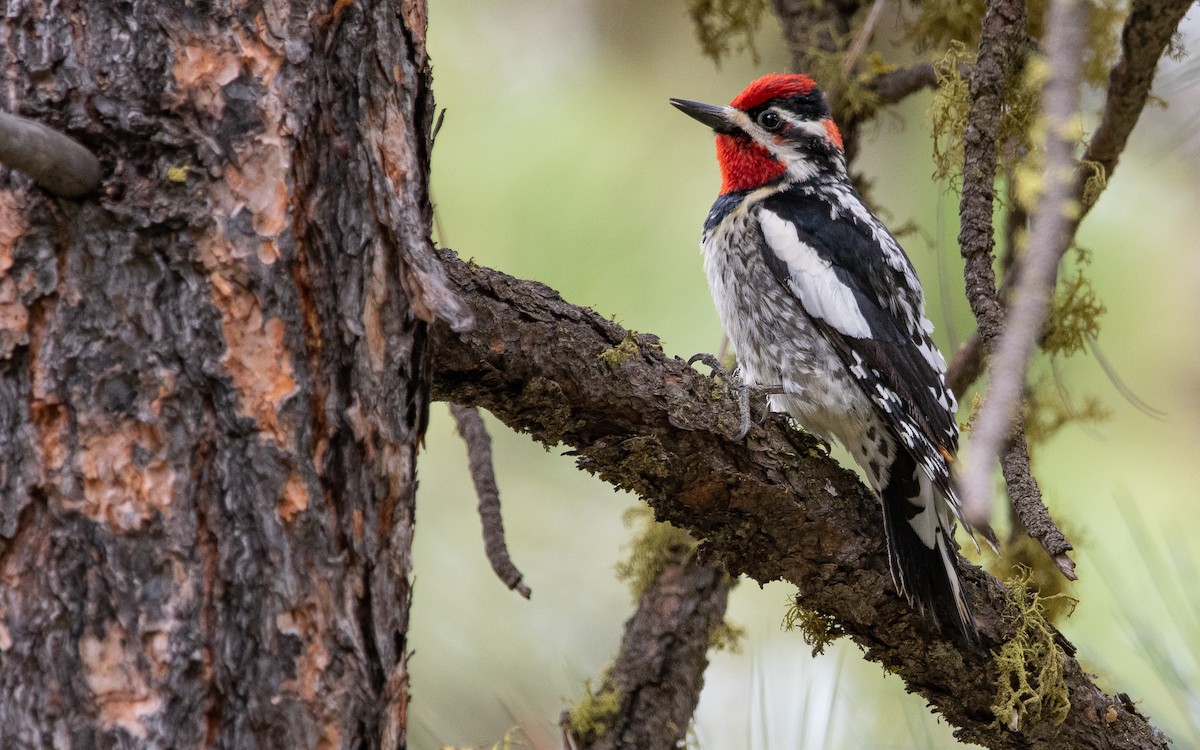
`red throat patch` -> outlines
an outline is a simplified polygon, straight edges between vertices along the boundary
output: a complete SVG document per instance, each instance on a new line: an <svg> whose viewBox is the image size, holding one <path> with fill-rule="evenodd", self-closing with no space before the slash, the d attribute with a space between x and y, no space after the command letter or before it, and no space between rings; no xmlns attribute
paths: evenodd
<svg viewBox="0 0 1200 750"><path fill-rule="evenodd" d="M717 156L722 176L721 194L726 194L756 188L781 177L786 172L786 167L774 159L764 147L746 138L720 134L716 136Z"/></svg>
<svg viewBox="0 0 1200 750"><path fill-rule="evenodd" d="M800 74L767 74L750 83L730 104L735 107L744 110L751 109L771 99L801 96L809 93L816 88L814 81L808 76Z"/></svg>

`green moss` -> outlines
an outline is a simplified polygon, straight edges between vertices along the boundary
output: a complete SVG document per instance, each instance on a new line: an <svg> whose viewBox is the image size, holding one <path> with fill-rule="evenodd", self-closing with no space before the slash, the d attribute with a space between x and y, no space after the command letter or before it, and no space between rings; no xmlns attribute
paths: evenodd
<svg viewBox="0 0 1200 750"><path fill-rule="evenodd" d="M748 51L757 64L758 56L754 43L754 35L760 26L766 4L765 0L687 0L687 8L703 53L717 63L730 52Z"/></svg>
<svg viewBox="0 0 1200 750"><path fill-rule="evenodd" d="M970 103L968 82L961 72L960 66L974 63L974 55L968 52L965 44L960 41L951 41L943 56L934 66L938 86L928 112L932 136L935 179L960 180L963 161L963 139Z"/></svg>
<svg viewBox="0 0 1200 750"><path fill-rule="evenodd" d="M793 603L787 612L783 624L783 628L788 631L799 629L806 644L812 647L812 653L814 657L823 653L828 645L844 635L844 631L832 617L803 607L797 602Z"/></svg>
<svg viewBox="0 0 1200 750"><path fill-rule="evenodd" d="M961 182L963 163L963 139L970 103L968 82L961 74L960 66L974 64L974 56L962 42L952 41L941 59L934 65L939 87L928 110L933 140L934 178L947 179L956 186ZM1039 118L1042 86L1047 70L1040 58L1032 55L1024 68L1006 82L1005 91L1006 96L999 123L997 141L1000 145L998 167L1015 168L1036 151L1030 142Z"/></svg>
<svg viewBox="0 0 1200 750"><path fill-rule="evenodd" d="M597 357L614 369L638 356L640 352L637 333L629 330L622 341L617 345L600 353Z"/></svg>
<svg viewBox="0 0 1200 750"><path fill-rule="evenodd" d="M624 515L625 524L630 527L637 525L641 527L626 546L629 550L628 559L617 564L617 577L629 584L635 603L668 564L681 562L694 551L697 543L684 531L665 522L654 522L652 511L647 506L638 506L627 511Z"/></svg>
<svg viewBox="0 0 1200 750"><path fill-rule="evenodd" d="M1013 629L1013 634L994 655L999 678L992 710L998 724L1016 732L1033 720L1046 720L1058 725L1063 723L1070 709L1069 696L1063 673L1066 655L1054 640L1054 632L1044 614L1046 600L1036 592L1028 572L1019 573L1005 582L1012 595L1004 618Z"/></svg>
<svg viewBox="0 0 1200 750"><path fill-rule="evenodd" d="M598 689L593 690L591 678L586 678L584 684L584 694L579 703L569 711L570 726L576 736L581 738L594 738L603 734L611 725L614 718L618 715L621 705L621 696L611 676L606 672L600 679Z"/></svg>
<svg viewBox="0 0 1200 750"><path fill-rule="evenodd" d="M190 169L188 165L184 164L184 165L175 166L168 168L166 176L168 181L175 183L182 183L186 182Z"/></svg>
<svg viewBox="0 0 1200 750"><path fill-rule="evenodd" d="M1052 355L1070 356L1085 349L1089 338L1094 339L1099 333L1099 319L1107 309L1099 300L1090 280L1085 276L1082 268L1077 268L1074 276L1059 281L1042 344L1043 350Z"/></svg>
<svg viewBox="0 0 1200 750"><path fill-rule="evenodd" d="M709 634L709 649L716 651L727 651L734 654L741 654L741 641L746 635L745 627L726 619L711 630Z"/></svg>

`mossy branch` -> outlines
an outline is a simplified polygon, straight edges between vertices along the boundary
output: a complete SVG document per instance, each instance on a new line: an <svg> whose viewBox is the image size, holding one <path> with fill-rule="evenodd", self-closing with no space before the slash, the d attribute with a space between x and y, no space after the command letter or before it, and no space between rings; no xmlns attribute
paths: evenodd
<svg viewBox="0 0 1200 750"><path fill-rule="evenodd" d="M965 586L979 620L983 648L974 648L937 630L930 620L913 611L891 586L876 500L857 478L824 454L815 438L788 428L780 418L752 429L744 441L730 442L718 424L736 418L736 395L712 399L712 381L648 343L654 339L641 333L637 354L610 368L598 355L620 344L629 332L590 311L567 303L545 285L518 280L479 266L473 270L447 253L443 255L451 282L471 307L478 323L474 331L455 333L442 324L435 327L434 397L488 408L504 423L548 445L566 444L582 468L646 499L657 515L702 541L695 560L764 582L782 578L798 586L804 608L829 618L873 660L900 676L910 689L921 694L955 726L961 739L1000 749L1065 747L1166 748L1166 739L1139 714L1102 693L1068 652L1062 669L1073 707L1063 725L1032 718L1016 732L995 725L993 711L998 673L988 649L1001 647L1014 633L1004 614L1012 596L997 580L963 561ZM1115 703L1120 716L1113 724L1093 720Z"/></svg>

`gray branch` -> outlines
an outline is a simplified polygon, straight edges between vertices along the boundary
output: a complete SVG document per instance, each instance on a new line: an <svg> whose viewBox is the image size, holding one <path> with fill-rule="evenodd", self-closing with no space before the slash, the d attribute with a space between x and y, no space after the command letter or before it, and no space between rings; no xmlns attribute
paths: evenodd
<svg viewBox="0 0 1200 750"><path fill-rule="evenodd" d="M1084 42L1083 13L1078 0L1054 0L1050 7L1044 44L1048 52L1050 75L1043 94L1043 112L1047 128L1044 171L1045 189L1031 223L1030 240L1008 311L1006 324L993 350L989 391L972 430L970 445L963 458L960 480L964 495L964 512L968 521L981 526L991 521L993 506L992 469L1007 442L1023 396L1028 366L1049 309L1058 261L1069 242L1071 220L1078 215L1079 205L1074 199L1074 142L1072 127L1078 115L1081 77L1078 61ZM1074 578L1073 566L1063 550L1053 557L1068 578ZM1016 509L1023 521L1037 509ZM1014 503L1029 496L1013 497Z"/></svg>
<svg viewBox="0 0 1200 750"><path fill-rule="evenodd" d="M498 486L495 478L490 436L477 408L458 404L450 404L450 411L456 422L458 431L467 446L469 466L479 503L478 510L481 521L486 556L495 574L510 590L514 590L526 599L531 597L531 589L523 581L523 575L512 561L507 546L501 511Z"/></svg>

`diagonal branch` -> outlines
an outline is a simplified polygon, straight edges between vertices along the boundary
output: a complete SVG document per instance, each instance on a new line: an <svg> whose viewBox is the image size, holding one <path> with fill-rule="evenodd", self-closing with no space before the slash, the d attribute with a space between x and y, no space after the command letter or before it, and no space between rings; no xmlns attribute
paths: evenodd
<svg viewBox="0 0 1200 750"><path fill-rule="evenodd" d="M875 660L898 675L960 729L959 738L997 748L1166 748L1166 739L1137 712L1103 694L1069 654L1064 656L1064 677L1072 708L1063 724L1033 720L1015 732L997 725L992 710L998 671L991 652L1013 632L1003 614L1010 596L998 581L964 561L965 586L979 621L983 648L972 648L937 631L930 621L913 611L894 591L887 568L881 520L875 499L856 477L828 458L815 438L787 428L780 419L751 431L745 440L734 444L725 435L738 418L735 396L714 390L713 381L689 369L681 359L666 357L653 336L629 332L589 310L566 303L551 288L462 262L445 252L448 277L479 321L475 330L456 334L441 323L435 327L434 398L485 407L504 422L547 445L569 445L582 468L646 499L658 515L702 539L706 558L734 575L745 573L761 582L784 578L799 587L806 607L829 616Z"/></svg>
<svg viewBox="0 0 1200 750"><path fill-rule="evenodd" d="M695 544L685 532L671 528L664 548L655 552L662 555L661 566L639 596L638 606L626 625L616 659L581 705L564 714L560 722L572 748L580 750L605 750L623 748L654 750L682 747L703 686L710 647L717 629L723 625L729 592L736 581L718 567L701 564L694 553Z"/></svg>
<svg viewBox="0 0 1200 750"><path fill-rule="evenodd" d="M977 61L972 70L969 84L970 104L964 136L964 177L960 213L959 248L965 260L964 277L968 299L978 324L978 333L986 352L994 354L1005 325L1005 312L997 293L993 264L994 230L993 213L999 125L1008 80L1018 63L1018 55L1024 41L1027 17L1024 0L991 0L983 20ZM1030 472L1022 415L1017 414L1008 432L1010 440L1000 456L1010 501L1017 517L1043 547L1067 578L1074 580L1074 565L1066 553L1073 549L1052 519L1043 501L1039 486ZM991 519L979 514L971 520L981 526Z"/></svg>
<svg viewBox="0 0 1200 750"><path fill-rule="evenodd" d="M1084 44L1083 12L1078 0L1054 0L1048 13L1045 44L1049 52L1050 75L1043 93L1043 112L1047 126L1044 177L1046 185L1042 200L1032 219L1029 243L1002 335L988 346L992 350L990 388L972 430L970 451L964 456L959 477L964 494L964 512L968 518L981 525L991 520L993 504L991 469L1009 438L1010 424L1022 425L1016 416L1024 391L1026 371L1049 310L1058 261L1069 240L1068 226L1079 211L1072 199L1074 158L1071 126L1078 113L1081 73L1077 63ZM1044 508L1024 512L1016 505L1034 495L1036 488L1013 497L1014 506L1030 534L1039 539L1068 578L1074 578L1073 565L1062 548L1065 538L1057 545L1047 544L1048 536L1034 534L1026 520L1029 516L1041 522ZM1014 472L1017 482L1009 482L1010 492L1024 480L1024 473L1012 466L1011 454L1005 462L1005 477ZM1024 440L1019 431L1013 440Z"/></svg>

